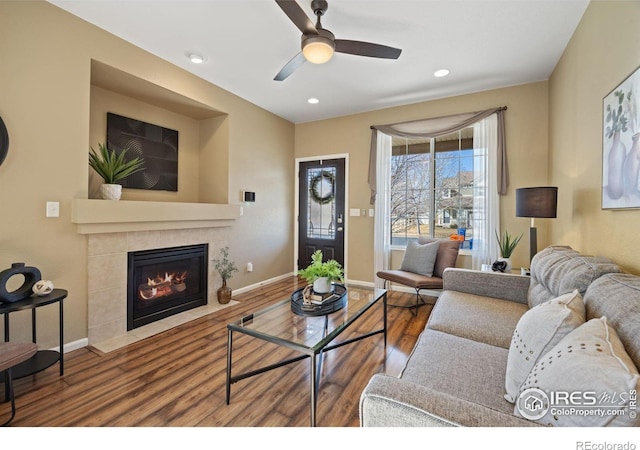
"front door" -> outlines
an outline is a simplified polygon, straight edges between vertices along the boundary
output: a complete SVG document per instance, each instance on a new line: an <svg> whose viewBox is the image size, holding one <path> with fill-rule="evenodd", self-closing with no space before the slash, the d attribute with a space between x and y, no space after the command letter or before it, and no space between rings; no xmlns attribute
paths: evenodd
<svg viewBox="0 0 640 450"><path fill-rule="evenodd" d="M344 267L345 199L345 159L325 160L299 162L299 174L298 263L298 269L306 268L311 262L311 255L317 250L321 250L323 254L323 261L334 259Z"/></svg>

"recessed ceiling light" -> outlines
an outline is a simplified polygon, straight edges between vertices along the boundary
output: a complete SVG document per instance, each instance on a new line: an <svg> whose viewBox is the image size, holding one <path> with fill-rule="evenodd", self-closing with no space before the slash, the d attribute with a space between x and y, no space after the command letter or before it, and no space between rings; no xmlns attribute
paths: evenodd
<svg viewBox="0 0 640 450"><path fill-rule="evenodd" d="M447 76L450 72L450 70L448 69L439 69L434 72L434 76L437 77L443 77Z"/></svg>
<svg viewBox="0 0 640 450"><path fill-rule="evenodd" d="M204 62L205 60L205 58L203 56L196 53L189 53L188 56L191 62L195 64L200 64Z"/></svg>
<svg viewBox="0 0 640 450"><path fill-rule="evenodd" d="M319 99L315 98L310 98L306 101L311 104L317 104L319 103Z"/></svg>

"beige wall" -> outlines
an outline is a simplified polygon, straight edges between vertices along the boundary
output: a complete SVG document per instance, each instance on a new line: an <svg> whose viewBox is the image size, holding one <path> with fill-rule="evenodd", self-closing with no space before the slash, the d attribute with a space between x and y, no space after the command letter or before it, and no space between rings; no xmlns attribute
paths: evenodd
<svg viewBox="0 0 640 450"><path fill-rule="evenodd" d="M548 136L547 121L548 99L548 87L546 81L530 84L466 95L303 124L296 125L295 150L297 158L340 153L348 153L350 158L349 188L349 208L369 209L370 194L367 180L371 125L393 123L481 110L501 106L508 106L505 116L506 135L511 181L508 194L501 199L501 216L502 228L507 229L513 234L525 233L522 244L518 246L513 257L513 267L528 266L528 237L529 219L515 218L515 188L533 186L547 183ZM349 217L347 232L349 255L346 264L349 279L374 282L373 265L373 240L374 218L368 217ZM539 220L538 227L538 244L540 248L548 243L545 220ZM463 257L463 265L470 265L469 261Z"/></svg>
<svg viewBox="0 0 640 450"><path fill-rule="evenodd" d="M241 188L256 190L257 202L248 207L232 229L229 241L233 258L242 269L251 260L254 264L254 273L240 272L231 279L230 286L238 288L292 272L292 197L294 125L135 47L45 2L0 2L0 113L9 131L10 145L8 156L0 168L0 270L19 260L38 267L45 278L70 291L65 310L65 342L71 342L87 337L87 237L76 233L70 219L71 199L88 197L89 175L87 160L89 146L96 144L102 132L90 125L91 105L98 100L91 96L91 68L93 59L228 115L204 120L205 127L149 105L141 110L162 119L168 117L183 123L183 129L200 135L190 136L185 167L187 176L186 194L157 194L161 200L178 201L199 199L210 201L221 196L209 190L227 190L224 201L239 204ZM57 314L55 308L44 308L39 313L39 340L45 347L57 345ZM12 338L29 338L29 315L17 312L12 318ZM45 218L45 201L60 201L60 218ZM199 181L211 174L222 176L223 186ZM205 153L196 165L197 154L191 147L199 144ZM227 147L218 158L211 156L220 150L220 142L226 142ZM127 107L128 112L142 105L134 102Z"/></svg>
<svg viewBox="0 0 640 450"><path fill-rule="evenodd" d="M610 257L632 273L640 274L640 239L637 232L640 228L640 210L601 210L603 98L640 65L640 1L598 1L591 3L550 79L550 181L559 187L558 219L553 221L552 242L569 245L584 253Z"/></svg>

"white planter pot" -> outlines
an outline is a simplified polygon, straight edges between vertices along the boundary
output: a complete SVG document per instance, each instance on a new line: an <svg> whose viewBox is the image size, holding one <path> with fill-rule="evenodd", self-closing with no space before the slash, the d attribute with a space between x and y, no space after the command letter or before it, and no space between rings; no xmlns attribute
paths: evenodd
<svg viewBox="0 0 640 450"><path fill-rule="evenodd" d="M313 290L317 293L321 293L319 294L330 292L332 288L332 286L327 277L322 277L317 279L316 279L313 284Z"/></svg>
<svg viewBox="0 0 640 450"><path fill-rule="evenodd" d="M102 199L109 200L120 200L122 192L122 185L118 184L102 184L100 187L100 195Z"/></svg>

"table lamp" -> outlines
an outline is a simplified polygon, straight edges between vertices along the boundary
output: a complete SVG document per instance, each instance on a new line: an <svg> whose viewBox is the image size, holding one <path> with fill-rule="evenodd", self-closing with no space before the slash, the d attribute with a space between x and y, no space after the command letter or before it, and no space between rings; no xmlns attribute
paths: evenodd
<svg viewBox="0 0 640 450"><path fill-rule="evenodd" d="M531 223L529 236L530 244L530 260L537 252L537 232L534 222L535 218L557 218L557 187L530 187L524 188L516 189L516 217L527 217L531 218Z"/></svg>

